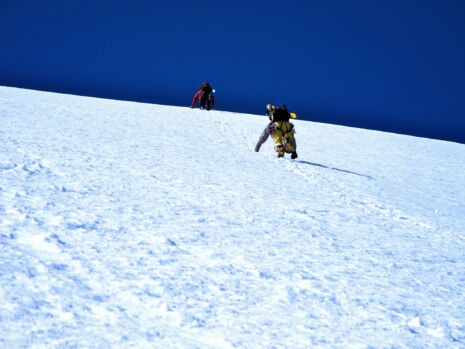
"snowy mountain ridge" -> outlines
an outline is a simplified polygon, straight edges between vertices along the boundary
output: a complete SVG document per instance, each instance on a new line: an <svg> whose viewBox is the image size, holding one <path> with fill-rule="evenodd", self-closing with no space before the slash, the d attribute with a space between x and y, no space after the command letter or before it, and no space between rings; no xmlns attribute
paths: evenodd
<svg viewBox="0 0 465 349"><path fill-rule="evenodd" d="M110 100L0 87L0 348L129 348L285 348L336 347L465 348L465 145L460 144L298 120L294 120L299 159L277 159L270 139L257 154L253 150L268 117Z"/></svg>

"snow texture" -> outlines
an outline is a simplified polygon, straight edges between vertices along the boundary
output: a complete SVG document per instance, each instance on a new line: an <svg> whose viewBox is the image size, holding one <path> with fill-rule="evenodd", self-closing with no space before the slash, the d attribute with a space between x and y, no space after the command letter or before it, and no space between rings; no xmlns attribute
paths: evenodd
<svg viewBox="0 0 465 349"><path fill-rule="evenodd" d="M268 117L91 98L0 87L0 348L452 348L465 348L465 146L461 144L297 120L295 122L299 159L277 159L270 139L257 154L253 149Z"/></svg>

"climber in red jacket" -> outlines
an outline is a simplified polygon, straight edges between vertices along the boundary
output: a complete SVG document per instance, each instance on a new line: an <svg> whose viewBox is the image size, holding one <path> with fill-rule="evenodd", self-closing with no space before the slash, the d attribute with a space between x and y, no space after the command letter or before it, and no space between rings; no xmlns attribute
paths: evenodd
<svg viewBox="0 0 465 349"><path fill-rule="evenodd" d="M204 82L199 88L199 89L194 98L192 102L191 108L194 108L195 104L198 99L200 103L200 109L205 109L207 110L214 109L215 105L215 99L213 95L214 90L213 89L208 82Z"/></svg>

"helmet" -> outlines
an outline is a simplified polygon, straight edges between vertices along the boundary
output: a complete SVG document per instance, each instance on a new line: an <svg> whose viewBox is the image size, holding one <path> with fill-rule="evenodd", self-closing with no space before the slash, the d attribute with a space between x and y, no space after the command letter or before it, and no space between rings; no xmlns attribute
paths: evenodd
<svg viewBox="0 0 465 349"><path fill-rule="evenodd" d="M209 86L209 83L208 82L204 82L203 85L205 86Z"/></svg>
<svg viewBox="0 0 465 349"><path fill-rule="evenodd" d="M266 109L266 114L267 114L270 120L272 120L272 115L275 109L275 106L274 106L270 104L269 103L266 107L267 111Z"/></svg>

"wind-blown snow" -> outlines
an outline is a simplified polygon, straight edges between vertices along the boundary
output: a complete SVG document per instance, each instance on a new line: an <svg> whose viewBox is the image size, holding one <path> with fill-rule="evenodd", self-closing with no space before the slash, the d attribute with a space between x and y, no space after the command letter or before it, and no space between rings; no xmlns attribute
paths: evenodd
<svg viewBox="0 0 465 349"><path fill-rule="evenodd" d="M259 116L89 98L0 87L0 348L287 348L336 347L465 348L465 145L454 143L295 120L299 159L277 159L270 139L258 154L252 150L268 118Z"/></svg>

